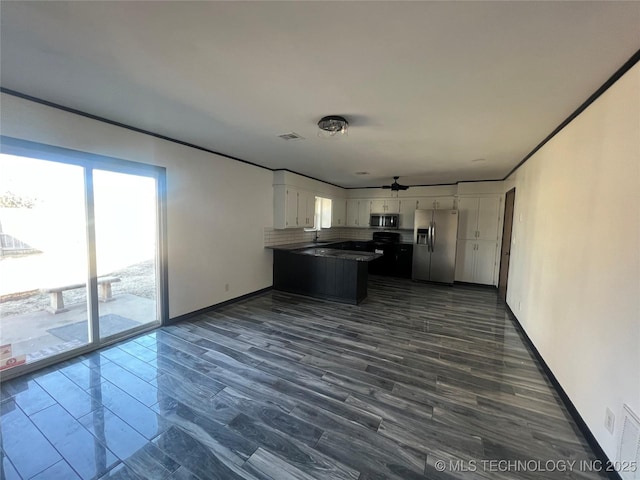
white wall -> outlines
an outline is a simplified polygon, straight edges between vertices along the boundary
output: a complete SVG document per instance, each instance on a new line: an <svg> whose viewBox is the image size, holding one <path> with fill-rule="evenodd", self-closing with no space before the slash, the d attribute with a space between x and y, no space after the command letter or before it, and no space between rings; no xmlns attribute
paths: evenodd
<svg viewBox="0 0 640 480"><path fill-rule="evenodd" d="M532 157L505 182L506 189L516 186L514 224L507 301L547 363L608 456L615 460L617 438L621 425L622 403L628 404L636 413L640 413L640 63L633 68ZM608 406L616 415L616 429L613 436L604 427L605 410Z"/></svg>
<svg viewBox="0 0 640 480"><path fill-rule="evenodd" d="M169 276L169 317L176 317L272 285L272 253L263 248L263 227L273 225L273 175L271 171L83 117L8 95L0 96L0 132L7 136L165 167L167 171L168 270ZM223 287L229 283L229 292Z"/></svg>

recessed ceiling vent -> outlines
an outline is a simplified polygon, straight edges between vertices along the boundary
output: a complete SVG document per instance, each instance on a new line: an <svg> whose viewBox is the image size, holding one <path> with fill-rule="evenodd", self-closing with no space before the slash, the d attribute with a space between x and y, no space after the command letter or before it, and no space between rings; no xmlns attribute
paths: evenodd
<svg viewBox="0 0 640 480"><path fill-rule="evenodd" d="M294 132L290 132L292 133L283 134L278 136L280 138L287 141L294 140L302 140L305 138Z"/></svg>

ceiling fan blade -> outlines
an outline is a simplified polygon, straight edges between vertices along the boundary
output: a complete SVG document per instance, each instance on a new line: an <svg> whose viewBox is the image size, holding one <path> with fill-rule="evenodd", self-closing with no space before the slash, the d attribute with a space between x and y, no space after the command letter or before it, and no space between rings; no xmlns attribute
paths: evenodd
<svg viewBox="0 0 640 480"><path fill-rule="evenodd" d="M408 186L402 185L398 185L399 189L402 190L406 190L410 187Z"/></svg>
<svg viewBox="0 0 640 480"><path fill-rule="evenodd" d="M384 185L380 188L386 189L390 189L393 187L390 185Z"/></svg>

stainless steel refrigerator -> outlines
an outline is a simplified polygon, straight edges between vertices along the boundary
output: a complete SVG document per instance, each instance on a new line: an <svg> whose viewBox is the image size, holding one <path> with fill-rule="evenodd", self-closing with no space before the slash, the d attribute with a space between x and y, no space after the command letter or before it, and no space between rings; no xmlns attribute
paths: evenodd
<svg viewBox="0 0 640 480"><path fill-rule="evenodd" d="M412 279L453 284L454 280L458 222L458 210L415 210Z"/></svg>

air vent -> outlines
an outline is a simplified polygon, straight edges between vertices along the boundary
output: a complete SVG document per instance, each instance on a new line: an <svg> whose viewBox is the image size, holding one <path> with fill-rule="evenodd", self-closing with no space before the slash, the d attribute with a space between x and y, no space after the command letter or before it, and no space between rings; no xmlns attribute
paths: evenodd
<svg viewBox="0 0 640 480"><path fill-rule="evenodd" d="M292 133L283 134L278 136L280 138L287 141L294 140L302 140L305 138L294 132L290 132Z"/></svg>
<svg viewBox="0 0 640 480"><path fill-rule="evenodd" d="M625 480L640 480L640 420L628 406L624 405L623 413L624 415L622 428L618 450L618 461L620 465L620 476Z"/></svg>

